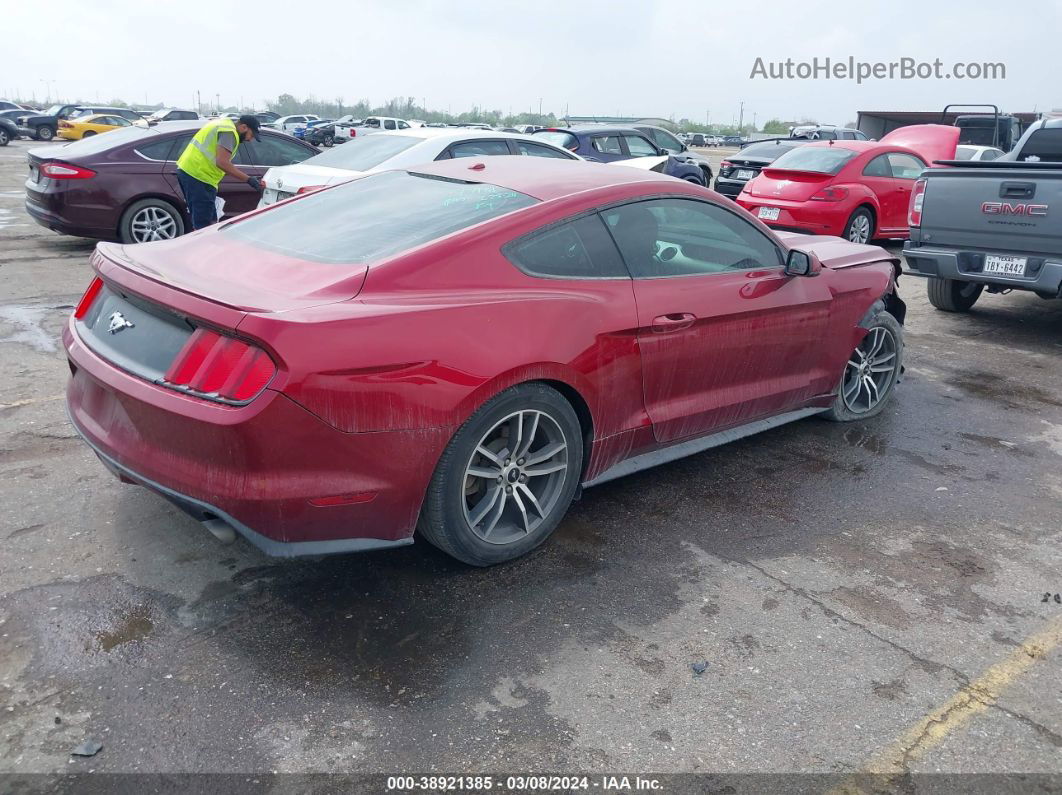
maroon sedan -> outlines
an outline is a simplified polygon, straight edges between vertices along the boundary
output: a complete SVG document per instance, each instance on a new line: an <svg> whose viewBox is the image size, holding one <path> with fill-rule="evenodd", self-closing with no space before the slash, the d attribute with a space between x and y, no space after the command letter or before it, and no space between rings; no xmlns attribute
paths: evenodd
<svg viewBox="0 0 1062 795"><path fill-rule="evenodd" d="M63 332L71 368L68 409L77 431L121 479L158 491L215 530L241 534L269 554L286 556L360 550L411 543L415 532L464 562L484 566L515 558L546 540L581 486L589 486L813 414L840 421L867 419L882 410L902 370L904 305L894 292L899 263L882 249L833 238L775 234L745 211L709 190L649 171L537 158L438 161L417 170L382 172L293 199L172 241L127 247L101 243L91 262L97 274Z"/></svg>
<svg viewBox="0 0 1062 795"><path fill-rule="evenodd" d="M136 243L175 238L191 227L187 209L176 178L176 161L203 121L189 122L167 122L149 127L128 127L60 146L39 147L28 152L29 173L26 182L26 210L37 223L59 233L129 243ZM320 152L315 148L286 134L262 130L260 141L240 144L233 162L250 175L262 177L270 167L298 163ZM260 195L250 186L226 176L219 185L219 196L225 201L226 216L242 213L256 208Z"/></svg>

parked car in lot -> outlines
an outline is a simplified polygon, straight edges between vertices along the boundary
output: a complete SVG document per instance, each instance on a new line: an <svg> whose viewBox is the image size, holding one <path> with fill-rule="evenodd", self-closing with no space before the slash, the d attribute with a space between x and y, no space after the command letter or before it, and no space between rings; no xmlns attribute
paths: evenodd
<svg viewBox="0 0 1062 795"><path fill-rule="evenodd" d="M612 127L601 125L589 125L584 127L561 128L545 128L534 132L531 137L546 141L577 154L589 161L607 163L645 157L657 158L670 154L652 141L643 133L632 128ZM705 176L699 165L670 156L666 163L666 174L702 185L706 185Z"/></svg>
<svg viewBox="0 0 1062 795"><path fill-rule="evenodd" d="M17 140L20 136L19 128L11 119L0 117L0 146L7 146L10 141Z"/></svg>
<svg viewBox="0 0 1062 795"><path fill-rule="evenodd" d="M956 160L977 161L988 161L997 159L1006 153L1002 150L996 147L988 146L968 145L960 144L956 149Z"/></svg>
<svg viewBox="0 0 1062 795"><path fill-rule="evenodd" d="M335 140L335 122L328 123L307 128L302 137L302 140L315 146L333 147Z"/></svg>
<svg viewBox="0 0 1062 795"><path fill-rule="evenodd" d="M200 115L195 111L172 108L165 108L154 111L143 120L148 124L156 124L165 121L190 121L199 119Z"/></svg>
<svg viewBox="0 0 1062 795"><path fill-rule="evenodd" d="M942 125L915 125L897 129L876 142L844 140L814 141L783 154L747 183L736 201L772 227L816 234L840 235L853 242L865 243L874 238L906 238L909 234L907 210L913 186L923 170L936 160L954 158L959 132L958 128Z"/></svg>
<svg viewBox="0 0 1062 795"><path fill-rule="evenodd" d="M895 294L896 260L881 249L828 238L773 233L745 212L701 187L645 171L552 159L499 157L447 161L364 176L172 241L129 247L100 244L91 260L95 276L62 334L71 369L66 405L74 427L112 473L153 490L224 536L239 534L270 554L290 557L408 545L415 534L468 564L483 566L514 559L544 542L564 516L577 490L810 415L857 422L880 413L893 391L903 360L903 304Z"/></svg>
<svg viewBox="0 0 1062 795"><path fill-rule="evenodd" d="M852 128L845 128L832 125L804 125L793 128L789 137L811 140L868 140L867 136L860 130Z"/></svg>
<svg viewBox="0 0 1062 795"><path fill-rule="evenodd" d="M690 150L688 145L674 134L664 128L648 125L634 125L633 128L647 136L662 150L682 161L696 165L701 169L705 186L710 186L713 175L710 160L706 157Z"/></svg>
<svg viewBox="0 0 1062 795"><path fill-rule="evenodd" d="M970 310L984 291L999 293L1017 290L1032 292L1044 298L1062 298L1062 237L1056 212L1062 205L1062 118L1035 121L1021 137L1012 152L993 160L953 161L948 168L927 169L914 186L909 215L910 239L903 247L909 274L927 277L928 299L937 309L960 313Z"/></svg>
<svg viewBox="0 0 1062 795"><path fill-rule="evenodd" d="M806 145L809 141L797 139L773 139L769 141L753 143L721 161L714 188L718 192L734 200L740 194L746 183L757 176L763 168L767 166L783 154L799 146Z"/></svg>
<svg viewBox="0 0 1062 795"><path fill-rule="evenodd" d="M360 135L374 134L379 132L412 129L411 125L406 120L390 117L369 116L362 120L357 120L349 122L337 122L334 137L336 143L346 142Z"/></svg>
<svg viewBox="0 0 1062 795"><path fill-rule="evenodd" d="M746 143L746 139L741 136L725 136L722 141L722 145L727 146L735 146L740 147Z"/></svg>
<svg viewBox="0 0 1062 795"><path fill-rule="evenodd" d="M334 124L334 119L319 119L309 121L302 125L298 125L293 129L292 134L297 138L301 140L305 139L307 131L322 125Z"/></svg>
<svg viewBox="0 0 1062 795"><path fill-rule="evenodd" d="M89 114L59 121L58 137L63 139L72 141L77 140L124 127L130 126L134 123L123 117L109 114Z"/></svg>
<svg viewBox="0 0 1062 795"><path fill-rule="evenodd" d="M318 155L296 165L273 168L266 172L264 179L265 190L258 206L266 206L302 193L313 191L369 173L398 168L406 168L443 159L513 155L579 160L578 156L552 144L519 134L465 129L442 129L416 128L407 130L387 132L356 138L347 145Z"/></svg>
<svg viewBox="0 0 1062 795"><path fill-rule="evenodd" d="M40 113L30 113L20 116L18 123L23 134L44 141L50 141L57 134L60 120L68 120L80 116L104 113L124 118L130 121L138 121L142 118L133 109L81 104L57 104Z"/></svg>
<svg viewBox="0 0 1062 795"><path fill-rule="evenodd" d="M176 179L176 160L203 122L164 122L151 127L132 126L61 146L42 147L28 150L29 174L25 184L27 213L39 224L62 234L133 243L176 237L190 227L185 202ZM317 153L316 148L278 132L262 130L260 142L241 143L234 156L234 164L250 175L262 177L269 167L299 162ZM259 195L255 188L227 177L218 186L227 216L242 213L255 208Z"/></svg>
<svg viewBox="0 0 1062 795"><path fill-rule="evenodd" d="M312 114L301 114L297 115L289 115L280 117L268 124L270 128L285 132L293 132L295 128L300 125L304 125L308 122L318 120L319 116Z"/></svg>
<svg viewBox="0 0 1062 795"><path fill-rule="evenodd" d="M704 147L709 146L709 136L701 133L688 133L687 145L691 146Z"/></svg>

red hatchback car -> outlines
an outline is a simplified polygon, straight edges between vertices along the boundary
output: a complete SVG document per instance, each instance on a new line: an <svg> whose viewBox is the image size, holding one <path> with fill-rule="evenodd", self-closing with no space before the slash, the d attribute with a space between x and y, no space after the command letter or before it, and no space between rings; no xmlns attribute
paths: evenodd
<svg viewBox="0 0 1062 795"><path fill-rule="evenodd" d="M539 158L496 157L433 163L418 170L378 173L292 199L175 240L131 246L100 244L91 262L97 274L63 332L71 370L67 401L74 426L113 473L161 493L214 530L241 534L269 554L287 556L369 549L410 543L417 529L422 537L469 564L487 565L514 558L541 543L558 524L579 489L815 413L837 420L865 419L882 410L902 370L904 305L894 291L899 262L882 250L833 238L775 234L744 211L704 188L649 171Z"/></svg>
<svg viewBox="0 0 1062 795"><path fill-rule="evenodd" d="M908 209L912 187L922 171L936 160L954 159L960 128L941 125L916 125L897 129L876 142L856 141L831 141L810 144L785 152L746 185L735 201L773 228L816 234L839 235L852 242L866 243L875 238L909 238Z"/></svg>

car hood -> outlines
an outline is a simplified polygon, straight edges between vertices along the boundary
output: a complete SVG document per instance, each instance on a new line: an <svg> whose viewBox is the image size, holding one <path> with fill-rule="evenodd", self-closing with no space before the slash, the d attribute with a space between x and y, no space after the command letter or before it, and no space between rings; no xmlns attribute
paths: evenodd
<svg viewBox="0 0 1062 795"><path fill-rule="evenodd" d="M97 247L98 254L115 265L172 288L245 312L278 312L349 300L361 291L368 268L362 265L346 267L305 261L229 239L221 231L223 224L171 240L131 245L100 243Z"/></svg>
<svg viewBox="0 0 1062 795"><path fill-rule="evenodd" d="M264 180L266 187L290 192L296 192L301 188L328 185L355 178L366 172L305 164L296 165L270 168L266 173Z"/></svg>
<svg viewBox="0 0 1062 795"><path fill-rule="evenodd" d="M929 164L937 160L953 160L956 156L956 150L961 132L960 128L954 126L930 124L931 125L913 125L899 128L883 136L879 143L903 147L911 150L918 154Z"/></svg>
<svg viewBox="0 0 1062 795"><path fill-rule="evenodd" d="M824 268L837 269L867 264L872 262L889 261L896 265L899 261L884 249L878 246L853 243L839 237L822 235L808 235L800 233L775 231L776 236L790 249L796 249L816 256Z"/></svg>

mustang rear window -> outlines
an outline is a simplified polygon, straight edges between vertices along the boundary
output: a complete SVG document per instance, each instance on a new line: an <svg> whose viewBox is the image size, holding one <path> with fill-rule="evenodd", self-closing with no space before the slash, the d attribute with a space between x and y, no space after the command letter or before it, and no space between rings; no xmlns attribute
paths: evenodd
<svg viewBox="0 0 1062 795"><path fill-rule="evenodd" d="M786 170L811 172L835 175L852 159L858 154L856 151L840 147L807 145L789 151L782 155L774 161L770 168Z"/></svg>
<svg viewBox="0 0 1062 795"><path fill-rule="evenodd" d="M394 170L368 176L275 207L251 217L234 221L223 228L220 232L258 247L317 262L337 264L364 264L392 256L477 224L535 204L538 200L524 194L494 185L442 178Z"/></svg>

